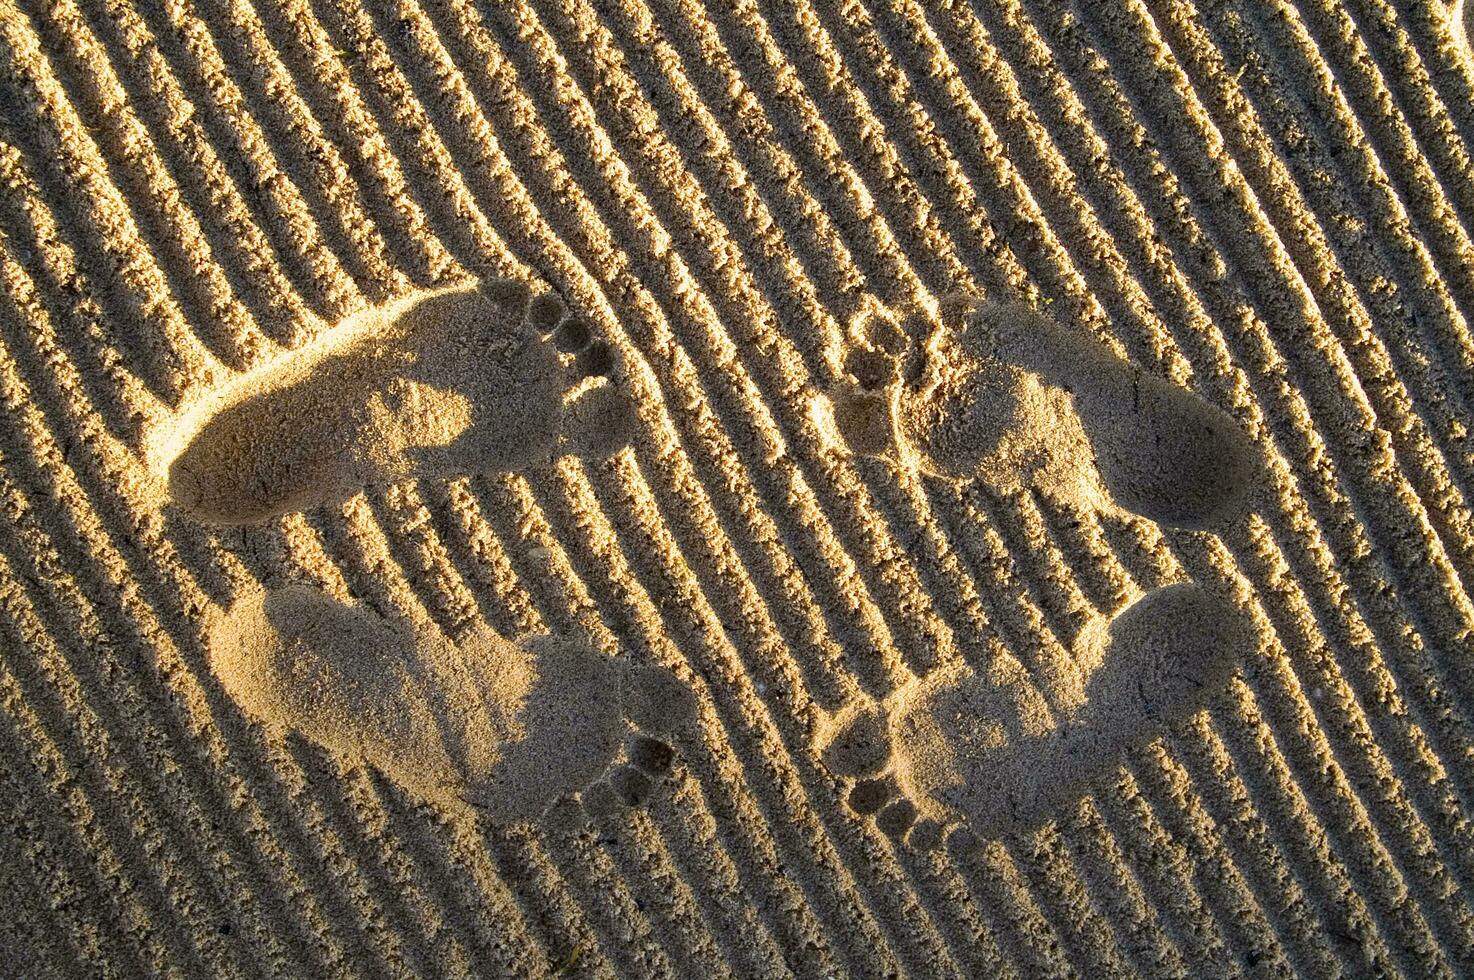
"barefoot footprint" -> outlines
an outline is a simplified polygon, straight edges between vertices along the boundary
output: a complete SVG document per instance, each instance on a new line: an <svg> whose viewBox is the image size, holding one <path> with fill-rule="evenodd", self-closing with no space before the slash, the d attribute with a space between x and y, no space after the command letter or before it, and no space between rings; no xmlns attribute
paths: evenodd
<svg viewBox="0 0 1474 980"><path fill-rule="evenodd" d="M1075 690L1038 691L1022 665L1010 658L992 664L985 675L964 667L945 669L911 681L879 702L854 703L827 721L821 732L822 759L831 771L850 780L848 804L856 813L873 815L878 828L923 849L939 845L950 828L963 824L977 837L995 837L1032 829L1087 792L1090 781L1116 770L1128 748L1151 741L1173 723L1203 707L1208 697L1227 681L1240 657L1252 646L1252 629L1243 612L1192 584L1162 587L1143 597L1089 637L1101 649L1082 651L1078 662L1098 665Z"/></svg>
<svg viewBox="0 0 1474 980"><path fill-rule="evenodd" d="M616 383L619 365L615 351L549 293L531 299L528 287L502 279L422 293L354 315L303 349L286 352L213 393L149 442L152 468L166 478L169 500L196 519L227 525L257 523L289 512L344 500L368 486L407 479L524 469L567 451L604 456L628 443L634 424L633 406Z"/></svg>
<svg viewBox="0 0 1474 980"><path fill-rule="evenodd" d="M1166 525L1189 528L1220 528L1244 508L1254 471L1254 448L1229 416L1197 397L1122 360L1092 338L1018 304L983 303L959 312L957 329L936 325L919 313L899 320L880 308L868 311L852 324L840 357L843 379L829 394L837 433L854 453L887 458L897 465L954 482L979 482L1003 494L1028 489L1100 511L1119 507Z"/></svg>
<svg viewBox="0 0 1474 980"><path fill-rule="evenodd" d="M543 635L512 642L481 626L453 644L433 624L393 622L364 607L342 603L313 587L294 584L244 595L225 613L215 612L206 630L211 666L227 692L252 715L269 724L297 732L348 760L367 763L426 799L454 809L465 803L499 823L543 820L555 803L558 822L645 802L656 780L669 771L676 755L665 738L679 731L694 716L694 700L674 676L656 668L633 667L579 640Z"/></svg>

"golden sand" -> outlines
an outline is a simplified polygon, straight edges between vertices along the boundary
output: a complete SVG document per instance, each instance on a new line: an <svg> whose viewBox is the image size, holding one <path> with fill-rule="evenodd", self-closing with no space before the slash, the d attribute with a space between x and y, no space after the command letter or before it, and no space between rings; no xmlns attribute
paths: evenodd
<svg viewBox="0 0 1474 980"><path fill-rule="evenodd" d="M1206 977L1474 975L1474 514L1474 333L1474 74L1468 4L1395 0L1242 3L586 0L174 4L0 0L0 710L0 974L21 976Z"/></svg>

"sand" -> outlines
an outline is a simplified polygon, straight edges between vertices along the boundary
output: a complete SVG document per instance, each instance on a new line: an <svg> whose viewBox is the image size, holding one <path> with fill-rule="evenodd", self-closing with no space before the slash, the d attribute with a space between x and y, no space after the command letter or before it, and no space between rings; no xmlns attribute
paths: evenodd
<svg viewBox="0 0 1474 980"><path fill-rule="evenodd" d="M1474 66L1467 4L1383 0L1269 2L711 3L683 0L128 5L8 0L0 15L0 632L0 974L28 977L1036 977L1474 976L1474 634L1473 414Z"/></svg>
<svg viewBox="0 0 1474 980"><path fill-rule="evenodd" d="M301 584L288 584L243 597L207 626L206 643L214 673L225 690L250 714L287 732L298 733L346 759L376 767L391 779L463 819L481 814L506 824L537 820L557 805L567 821L569 807L583 807L577 796L604 777L631 796L645 777L613 762L633 757L649 775L663 775L675 755L669 745L648 733L630 732L627 751L622 751L629 706L645 705L652 698L634 688L652 682L587 643L543 635L512 642L481 624L452 642L431 621L409 624L384 618ZM635 718L669 733L690 716L691 709L666 698L659 714L636 707Z"/></svg>
<svg viewBox="0 0 1474 980"><path fill-rule="evenodd" d="M198 521L221 524L251 524L348 499L368 486L422 478L527 470L572 448L605 456L623 445L633 424L633 407L612 390L615 359L606 342L594 342L586 324L565 316L560 300L545 292L533 299L515 280L493 280L464 287L410 295L386 307L365 309L308 344L284 352L201 397L157 432L144 435L171 504ZM599 396L579 383L592 377L601 384Z"/></svg>

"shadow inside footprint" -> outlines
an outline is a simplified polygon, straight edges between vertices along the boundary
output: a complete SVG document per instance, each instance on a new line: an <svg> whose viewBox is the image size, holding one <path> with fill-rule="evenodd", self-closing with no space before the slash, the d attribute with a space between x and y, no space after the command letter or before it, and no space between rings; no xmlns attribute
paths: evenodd
<svg viewBox="0 0 1474 980"><path fill-rule="evenodd" d="M155 437L150 452L157 468L166 470L169 499L192 517L218 524L256 523L296 510L345 499L367 486L412 478L516 470L544 462L560 449L604 455L627 443L634 428L633 406L611 379L618 367L614 351L548 293L531 300L526 287L505 280L420 294L354 315L305 348L284 354L243 375L188 412L172 429Z"/></svg>
<svg viewBox="0 0 1474 980"><path fill-rule="evenodd" d="M1059 705L1070 700L1039 691L1020 665L1010 660L995 663L986 675L958 666L910 682L878 704L858 703L831 720L821 736L823 761L834 774L854 779L847 800L856 813L874 814L879 829L895 836L928 846L941 842L940 827L965 824L975 835L990 837L1031 829L1047 821L1085 793L1090 781L1117 768L1128 749L1160 736L1172 724L1200 709L1252 647L1253 630L1242 611L1196 586L1183 584L1159 588L1129 607L1096 634L1104 649L1085 659L1100 664L1083 686L1085 699L1061 715Z"/></svg>
<svg viewBox="0 0 1474 980"><path fill-rule="evenodd" d="M1070 330L1021 305L992 303L963 305L959 300L940 323L916 313L897 324L890 316L869 309L849 326L833 362L839 378L828 392L829 415L815 415L851 453L888 459L899 467L957 483L977 482L1006 495L1028 489L1089 509L1122 508L1167 525L1194 528L1219 527L1243 510L1257 470L1254 447L1229 416L1191 393L1137 369L1082 332Z"/></svg>
<svg viewBox="0 0 1474 980"><path fill-rule="evenodd" d="M1093 453L1095 465L1110 496L1120 507L1165 525L1189 528L1217 528L1242 510L1256 474L1256 455L1251 442L1230 416L1200 398L1121 359L1093 338L1019 304L982 304L971 313L965 331L977 334L1004 361L1034 374L1048 384L1068 391Z"/></svg>
<svg viewBox="0 0 1474 980"><path fill-rule="evenodd" d="M453 643L432 625L395 622L363 607L346 604L303 584L243 596L226 614L215 614L206 633L212 667L227 692L256 718L303 735L346 759L372 764L404 787L453 810L467 804L498 823L538 820L555 800L577 794L609 775L630 795L640 795L626 768L655 775L668 769L675 750L630 721L629 690L648 685L652 668L636 670L579 640L537 635L514 643L482 625ZM624 753L633 765L617 765Z"/></svg>

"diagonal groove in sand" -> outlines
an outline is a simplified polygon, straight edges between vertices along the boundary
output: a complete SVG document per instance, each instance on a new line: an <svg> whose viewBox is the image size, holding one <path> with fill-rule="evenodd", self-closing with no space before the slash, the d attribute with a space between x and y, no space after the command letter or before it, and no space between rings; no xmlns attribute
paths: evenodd
<svg viewBox="0 0 1474 980"><path fill-rule="evenodd" d="M96 850L104 875L74 874L61 902L18 902L14 936L46 952L148 973L487 974L869 974L1459 974L1474 956L1468 848L1470 567L1464 320L1470 60L1448 48L1439 4L1294 2L1254 11L1157 1L1114 9L1044 0L938 8L902 0L720 5L681 0L396 3L367 13L345 4L162 6L8 6L3 228L6 556L6 703L24 707L4 753L54 805L26 810L58 826L47 848ZM710 725L671 797L573 834L455 830L386 779L347 775L305 743L261 739L211 680L197 638L200 612L282 569L460 634L484 616L505 635L567 629L709 673ZM647 426L632 456L522 479L455 476L374 488L345 512L243 532L164 515L135 458L140 433L218 386L211 354L243 367L275 342L296 348L346 311L420 283L491 274L552 282L619 351ZM1268 507L1222 544L1036 498L955 493L881 460L833 461L807 399L832 383L823 352L867 291L898 307L978 285L1040 297L1140 363L1231 408L1270 452ZM927 678L1012 656L1036 687L1071 660L1070 640L1139 595L1188 577L1254 607L1265 652L1210 703L1034 834L968 851L895 846L873 820L855 821L810 747L812 720ZM576 516L613 538L590 548Z"/></svg>
<svg viewBox="0 0 1474 980"><path fill-rule="evenodd" d="M1369 497L1363 497L1363 502L1367 500L1372 500L1381 504L1382 500L1380 497L1373 496ZM1420 597L1428 591L1425 589L1423 590L1412 590L1414 594L1418 595ZM1410 940L1410 942L1416 943L1421 942L1418 940ZM1307 391L1314 391L1310 388L1307 388ZM1411 928L1417 929L1417 926L1412 926ZM1348 479L1343 482L1350 482Z"/></svg>

